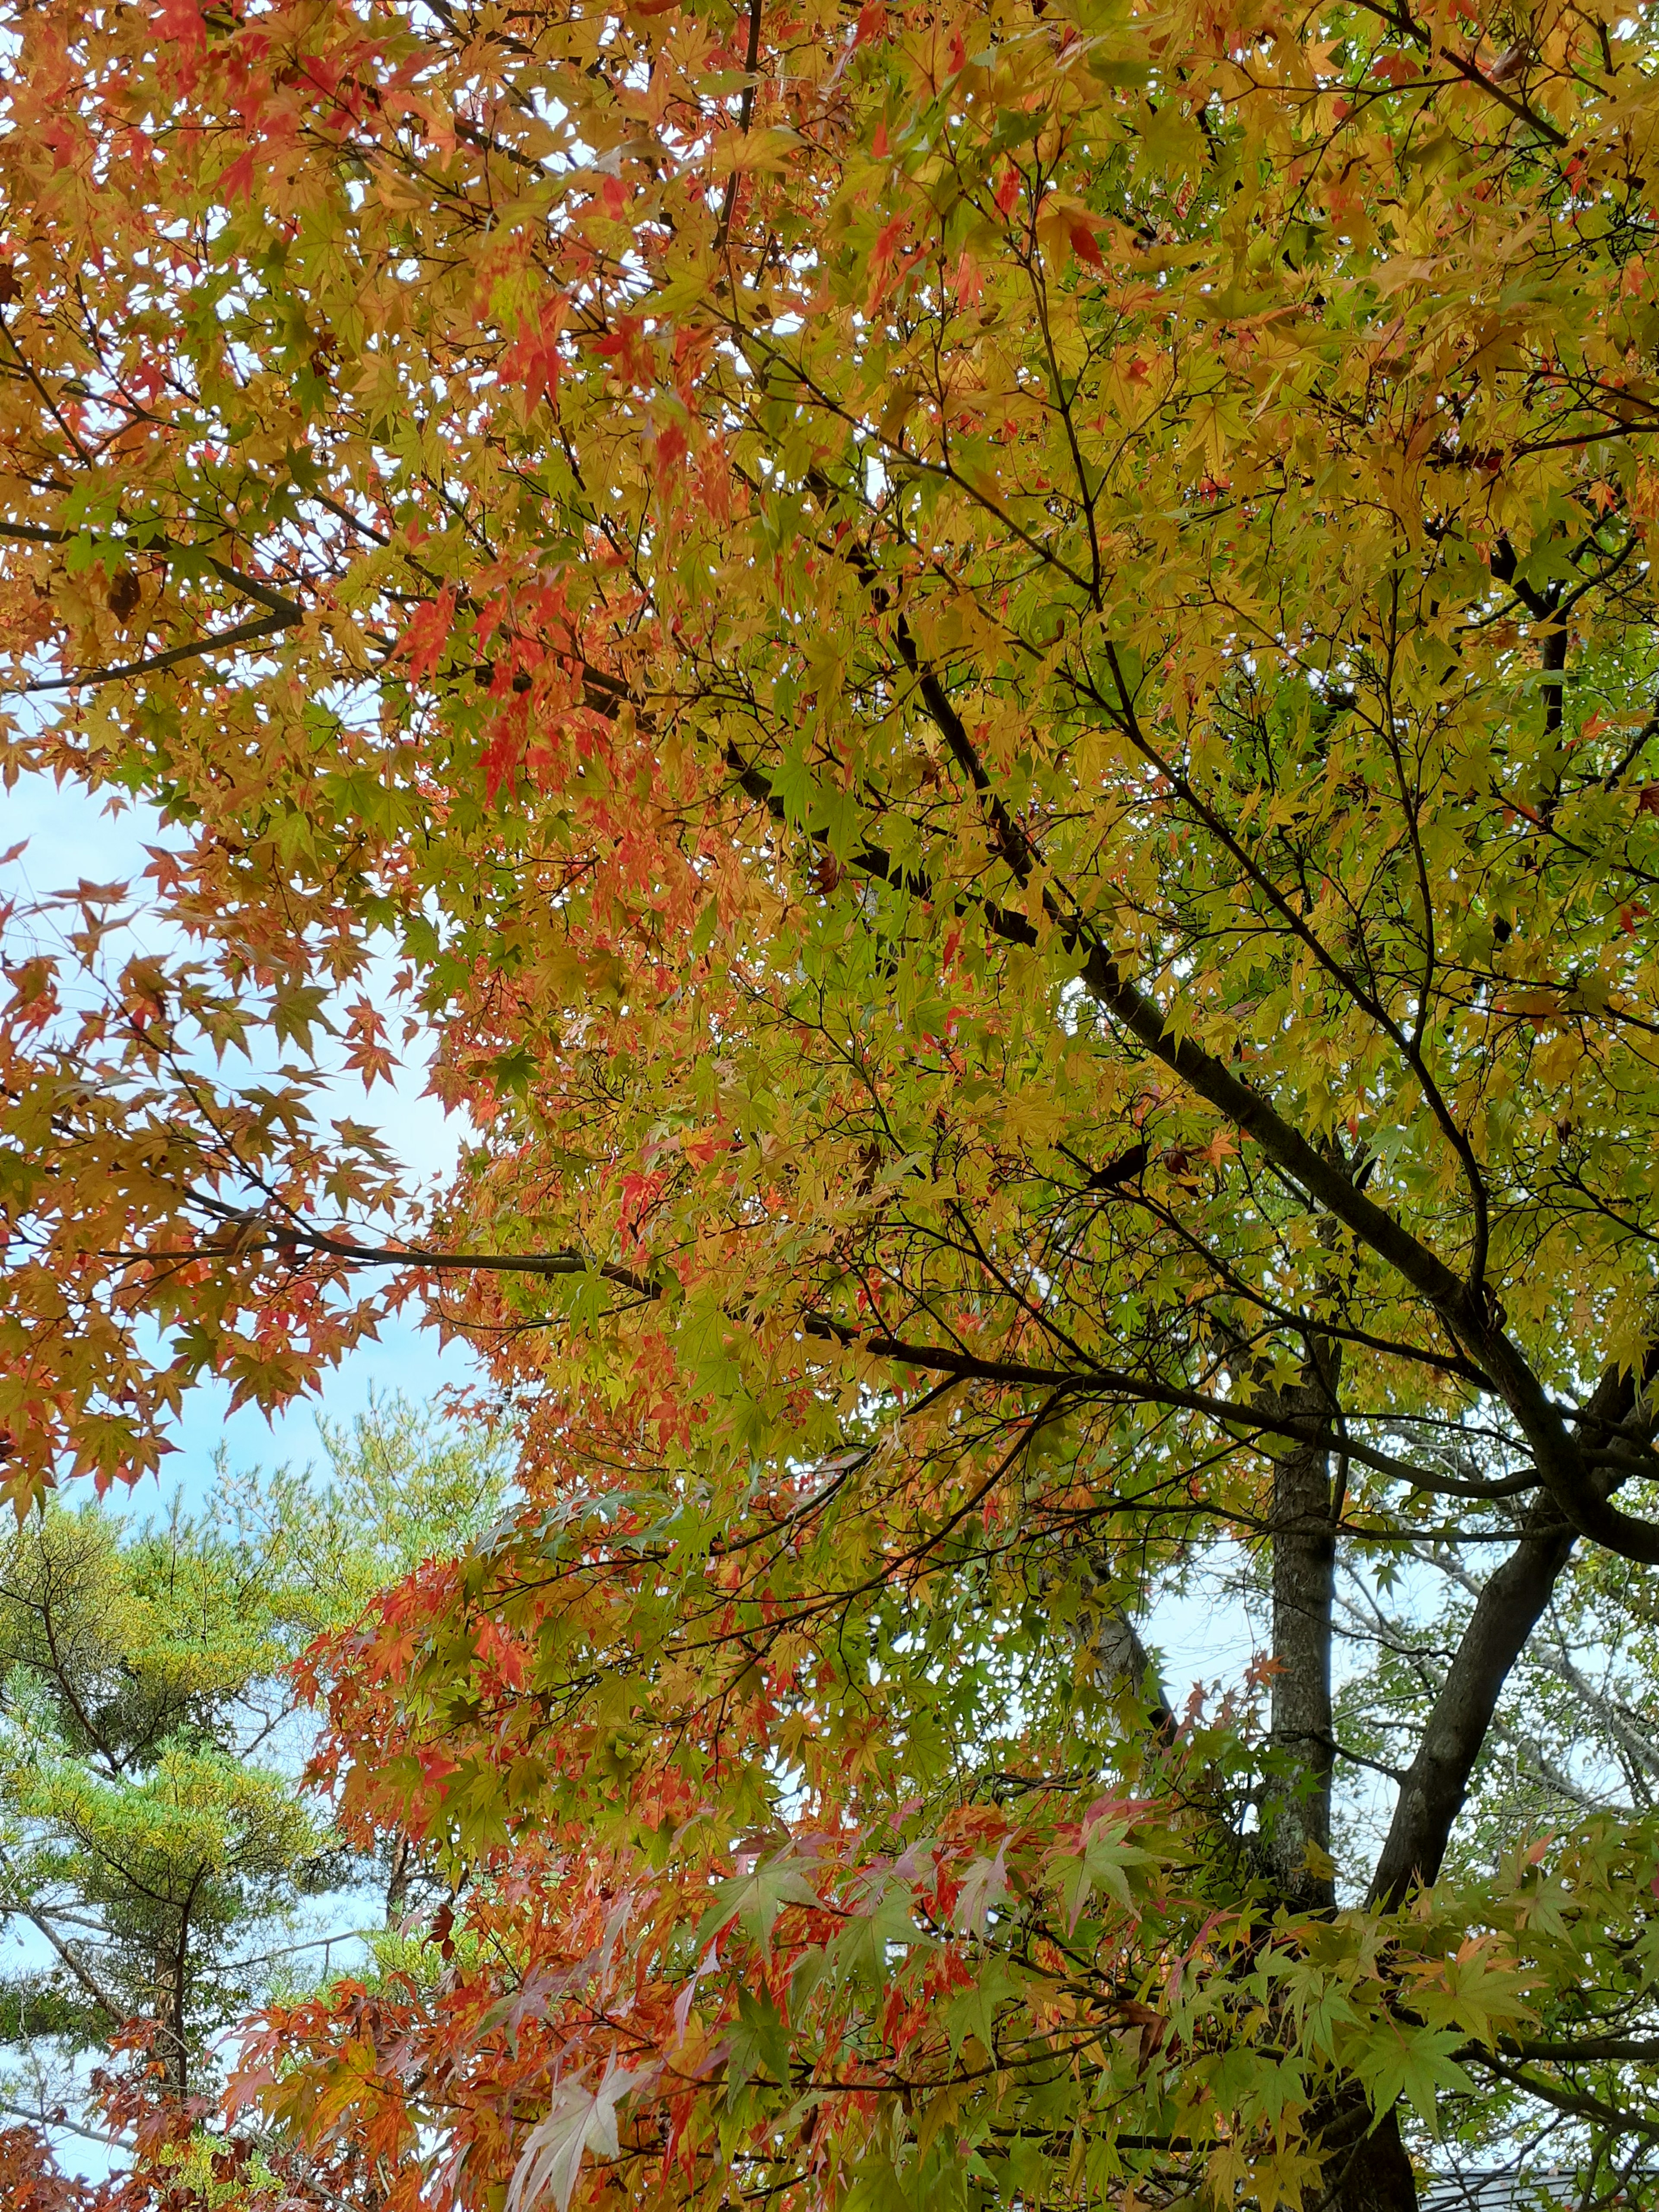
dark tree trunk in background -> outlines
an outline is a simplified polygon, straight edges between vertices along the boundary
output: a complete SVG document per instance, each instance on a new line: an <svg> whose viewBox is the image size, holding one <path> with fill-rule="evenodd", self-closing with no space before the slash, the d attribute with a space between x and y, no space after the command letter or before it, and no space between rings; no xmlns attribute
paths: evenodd
<svg viewBox="0 0 1659 2212"><path fill-rule="evenodd" d="M1176 1723L1158 1670L1132 1620L1121 1608L1111 1607L1105 1612L1097 1629L1091 1620L1085 1625L1091 1634L1096 1658L1096 1680L1102 1688L1132 1698L1152 1742L1166 1746L1174 1739Z"/></svg>
<svg viewBox="0 0 1659 2212"><path fill-rule="evenodd" d="M157 2033L155 2056L161 2066L163 2084L167 2095L182 2100L188 2091L188 2053L185 2036L184 1942L182 1933L176 1948L158 1948L155 1959L155 2016Z"/></svg>
<svg viewBox="0 0 1659 2212"><path fill-rule="evenodd" d="M1270 1509L1273 1674L1271 1688L1268 1770L1261 1807L1264 1864L1276 1895L1293 1911L1329 1911L1336 1902L1330 1856L1332 1790L1334 1759L1331 1667L1337 1528L1342 1502L1333 1477L1332 1432L1338 1412L1340 1347L1316 1339L1298 1382L1273 1395L1276 1414L1325 1430L1322 1441L1291 1447L1275 1461ZM1304 2197L1304 2212L1418 2212L1415 2180L1394 2109L1376 2118L1358 2086L1346 2085L1311 2119L1324 2155L1322 2186Z"/></svg>
<svg viewBox="0 0 1659 2212"><path fill-rule="evenodd" d="M1326 2162L1323 2195L1313 2203L1304 2197L1304 2212L1417 2212L1419 2201L1414 2174L1401 2136L1397 2106L1375 2121L1364 2095L1357 2092L1332 2114L1322 2130Z"/></svg>
<svg viewBox="0 0 1659 2212"><path fill-rule="evenodd" d="M1269 1770L1261 1812L1266 1864L1278 1893L1293 1911L1329 1909L1335 1899L1329 1866L1334 1747L1331 1693L1332 1620L1339 1501L1333 1491L1329 1445L1323 1442L1293 1448L1275 1462L1270 1513L1274 1672L1271 1689ZM1316 1341L1301 1381L1276 1396L1276 1410L1284 1417L1328 1427L1335 1413L1340 1348Z"/></svg>
<svg viewBox="0 0 1659 2212"><path fill-rule="evenodd" d="M385 1917L387 1927L394 1927L400 1923L407 1911L412 1864L412 1850L409 1837L399 1829L392 1838L386 1897Z"/></svg>

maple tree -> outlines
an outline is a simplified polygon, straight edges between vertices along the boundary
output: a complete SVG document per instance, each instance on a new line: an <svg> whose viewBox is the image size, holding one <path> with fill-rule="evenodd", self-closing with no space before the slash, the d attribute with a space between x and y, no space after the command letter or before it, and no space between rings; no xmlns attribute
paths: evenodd
<svg viewBox="0 0 1659 2212"><path fill-rule="evenodd" d="M1592 2173L1656 2139L1653 1819L1575 1807L1483 1869L1447 1853L1512 1672L1566 1575L1655 1565L1654 883L1659 856L1653 577L1655 21L1559 5L864 5L44 4L8 15L0 631L16 686L6 763L150 805L166 826L138 898L92 883L8 917L1 1406L13 1492L155 1466L184 1389L209 1373L267 1407L313 1385L395 1305L480 1345L524 1434L525 1515L456 1562L427 1565L312 1662L347 1821L407 1824L464 1884L426 1970L340 1987L256 2039L241 2090L310 2142L337 2202L829 2201L1414 2203L1407 2136L1460 2111L1555 2113ZM1388 1577L1444 1547L1473 1581L1448 1653L1392 1720L1394 1806L1374 1860L1333 1857L1334 1571ZM1272 1614L1257 1704L1171 1711L1134 1628L1147 1595L1231 1540L1260 1562ZM423 1032L476 1136L453 1189L422 1206L374 1131L331 1114L340 1062L372 1085Z"/></svg>

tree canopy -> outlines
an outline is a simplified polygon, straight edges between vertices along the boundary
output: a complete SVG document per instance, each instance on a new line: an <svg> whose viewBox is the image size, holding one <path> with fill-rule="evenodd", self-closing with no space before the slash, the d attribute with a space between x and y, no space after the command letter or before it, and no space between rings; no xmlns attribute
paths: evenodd
<svg viewBox="0 0 1659 2212"><path fill-rule="evenodd" d="M45 771L153 808L163 826L140 888L86 884L12 915L0 1064L7 1282L0 1400L14 1492L153 1467L184 1389L210 1373L275 1406L406 1303L479 1346L524 1437L523 1515L447 1566L424 1565L311 1659L347 1823L405 1825L451 1869L438 1977L356 1984L271 2018L241 2083L375 2203L781 2199L792 2204L1411 2203L1433 2130L1641 2186L1658 2136L1655 1839L1642 1686L1574 1696L1608 1753L1594 1777L1537 1743L1486 1856L1457 1827L1577 1606L1651 1622L1656 1518L1655 580L1655 18L1568 5L865 4L40 3L7 18L0 635L15 686L6 772ZM1268 1611L1257 1678L1222 1706L1175 1710L1137 1629L1153 1591L1244 1559ZM454 1188L425 1200L374 1131L335 1115L341 1063L372 1085L424 1036L471 1141ZM1333 1648L1353 1627L1386 1653L1373 1674L1334 1722ZM1389 1629L1395 1594L1445 1577L1443 1644ZM1386 1790L1380 1820L1333 1813L1339 1762Z"/></svg>

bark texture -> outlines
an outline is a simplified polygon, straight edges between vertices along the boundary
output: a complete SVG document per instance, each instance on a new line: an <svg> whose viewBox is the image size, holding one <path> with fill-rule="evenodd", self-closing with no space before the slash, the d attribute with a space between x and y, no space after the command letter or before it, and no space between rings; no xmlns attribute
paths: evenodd
<svg viewBox="0 0 1659 2212"><path fill-rule="evenodd" d="M1304 2200L1304 2212L1418 2212L1416 2178L1400 2133L1397 2108L1390 2109L1374 2122L1364 2098L1357 2093L1333 2113L1322 2130L1326 2156L1323 2192L1314 2204Z"/></svg>
<svg viewBox="0 0 1659 2212"><path fill-rule="evenodd" d="M1543 1495L1533 1504L1515 1550L1484 1585L1424 1729L1415 1757L1401 1786L1393 1820L1374 1875L1370 1894L1373 1904L1398 1905L1414 1885L1434 1881L1504 1683L1547 1601L1577 1540L1551 1498Z"/></svg>
<svg viewBox="0 0 1659 2212"><path fill-rule="evenodd" d="M1272 1681L1268 1773L1262 1808L1263 1848L1276 1893L1295 1911L1328 1909L1335 1902L1329 1859L1334 1741L1331 1697L1331 1644L1339 1500L1333 1491L1329 1442L1294 1447L1275 1462L1270 1514L1274 1675ZM1298 1384L1279 1395L1279 1408L1287 1416L1329 1426L1335 1414L1340 1355L1337 1347L1316 1344Z"/></svg>
<svg viewBox="0 0 1659 2212"><path fill-rule="evenodd" d="M1268 1770L1261 1808L1265 1869L1277 1896L1294 1911L1329 1911L1336 1902L1330 1847L1334 1745L1331 1672L1337 1528L1341 1510L1340 1485L1333 1480L1333 1446L1339 1413L1340 1347L1316 1339L1297 1383L1274 1395L1274 1413L1322 1430L1321 1441L1294 1447L1275 1459L1270 1509L1273 1674L1271 1692ZM1418 2212L1415 2179L1394 2109L1376 2118L1358 2085L1347 2085L1313 2121L1324 2155L1321 2185L1304 2199L1304 2212Z"/></svg>

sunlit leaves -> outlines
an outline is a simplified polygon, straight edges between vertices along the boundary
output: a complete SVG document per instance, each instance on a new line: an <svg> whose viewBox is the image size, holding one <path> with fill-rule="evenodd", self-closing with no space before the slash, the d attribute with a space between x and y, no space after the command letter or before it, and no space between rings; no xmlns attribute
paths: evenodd
<svg viewBox="0 0 1659 2212"><path fill-rule="evenodd" d="M1510 1500L1540 1481L1572 1522L1653 1550L1607 1486L1649 1449L1632 1384L1653 1339L1655 881L1650 161L1659 109L1649 21L1102 6L412 13L393 5L91 14L68 0L20 16L0 167L8 215L0 638L31 698L6 730L7 760L147 799L168 828L152 884L168 930L129 963L100 897L18 917L0 1046L8 1274L1 1405L15 1491L154 1465L184 1389L210 1372L267 1407L310 1386L400 1297L471 1337L520 1422L527 1510L461 1566L429 1562L318 1660L348 1818L414 1822L476 1901L453 1985L351 1991L289 2025L316 2063L262 2085L296 2124L369 2132L403 2178L489 2200L540 2124L523 2185L562 2199L656 2162L694 2193L747 2160L760 2190L1073 2202L1121 2186L1297 2196L1320 2112L1440 2104L1565 1982L1566 1892L1504 1890L1490 1965L1462 1904L1311 1923L1267 1893L1248 1716L1158 1713L1105 1662L1107 1625L1212 1536L1263 1542L1278 1453L1340 1441L1345 1529L1380 1565L1455 1497L1480 1545L1511 1541ZM428 1207L320 1086L330 1053L374 1085L424 1041L474 1139L453 1190ZM1292 1403L1320 1343L1341 1345L1340 1403ZM513 2044L491 2008L533 1984L544 2008ZM1647 1844L1576 1836L1561 1848L1635 1867Z"/></svg>

